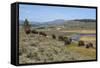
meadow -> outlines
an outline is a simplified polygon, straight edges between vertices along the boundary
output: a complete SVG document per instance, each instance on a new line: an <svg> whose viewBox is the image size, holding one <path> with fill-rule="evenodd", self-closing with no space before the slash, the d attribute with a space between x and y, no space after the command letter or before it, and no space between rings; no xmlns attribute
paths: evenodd
<svg viewBox="0 0 100 68"><path fill-rule="evenodd" d="M24 30L22 26L20 26L19 29L19 62L20 64L33 63L39 63L54 62L70 61L86 60L95 60L96 58L96 36L79 36L81 37L77 40L82 40L86 42L84 43L90 42L94 42L93 44L94 48L87 48L84 46L79 47L78 45L78 41L72 41L71 44L65 45L63 41L59 41L58 38L59 36L63 36L70 37L77 32L77 33L92 34L96 33L96 31L94 30L80 30L82 31L78 30L55 30L49 29L51 30L43 29L37 29L35 28L35 30L44 32L47 34L47 37L37 34L31 33L27 35ZM56 39L54 39L52 38L52 34L56 35ZM32 31L34 28L31 28Z"/></svg>

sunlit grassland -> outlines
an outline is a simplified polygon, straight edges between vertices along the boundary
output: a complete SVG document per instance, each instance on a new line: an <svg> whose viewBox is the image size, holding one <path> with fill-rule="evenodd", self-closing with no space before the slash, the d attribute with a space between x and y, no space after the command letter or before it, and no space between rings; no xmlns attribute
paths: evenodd
<svg viewBox="0 0 100 68"><path fill-rule="evenodd" d="M79 53L81 55L90 57L95 58L96 58L96 49L94 48L88 48L88 49L83 46L84 47L78 47L78 43L77 42L75 43L74 41L73 43L65 47L68 49L73 52Z"/></svg>
<svg viewBox="0 0 100 68"><path fill-rule="evenodd" d="M58 35L60 35L60 33L61 33L63 37L64 35L68 37L67 34L66 32L66 34L62 32L60 32L60 29L57 33L57 31L48 31L47 33L48 37L45 37L38 34L35 34L31 33L27 35L26 33L25 35L24 29L21 27L19 27L19 61L20 65L22 63L32 63L47 62L63 61L70 61L85 60L96 59L96 49L94 48L85 48L85 46L81 47L78 47L78 41L74 42L73 42L69 45L64 45L64 41L60 41L58 40ZM85 40L89 41L91 37L88 36L84 37L86 36L79 38ZM57 38L57 39L52 39L52 34L55 34ZM37 29L35 30L40 31L44 30L44 32L46 32L45 29ZM96 37L91 38L94 40L95 40L94 38Z"/></svg>
<svg viewBox="0 0 100 68"><path fill-rule="evenodd" d="M63 30L65 31L62 30L61 32L70 32L81 33L96 33L96 30Z"/></svg>
<svg viewBox="0 0 100 68"><path fill-rule="evenodd" d="M94 36L84 36L80 37L80 40L87 41L91 40L89 41L95 41L96 39L96 37Z"/></svg>

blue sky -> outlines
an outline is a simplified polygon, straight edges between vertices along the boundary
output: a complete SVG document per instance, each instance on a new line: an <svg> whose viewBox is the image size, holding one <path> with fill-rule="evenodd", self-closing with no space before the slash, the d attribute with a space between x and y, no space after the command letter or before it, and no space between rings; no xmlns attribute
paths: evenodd
<svg viewBox="0 0 100 68"><path fill-rule="evenodd" d="M51 6L47 6L33 5L28 5L20 4L19 7L19 19L21 20L25 20L26 17L29 21L43 22L52 21L58 19L70 20L75 19L95 19L96 17L96 9L81 8L69 7L61 7Z"/></svg>

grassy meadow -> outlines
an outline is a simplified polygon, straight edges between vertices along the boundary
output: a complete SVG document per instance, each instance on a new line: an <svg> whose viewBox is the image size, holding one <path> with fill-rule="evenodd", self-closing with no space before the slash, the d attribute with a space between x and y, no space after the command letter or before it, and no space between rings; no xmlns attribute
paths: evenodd
<svg viewBox="0 0 100 68"><path fill-rule="evenodd" d="M22 26L20 26L19 29L19 62L20 64L33 63L38 63L53 62L69 61L87 60L95 60L96 58L96 37L94 36L81 36L79 40L82 40L87 42L85 43L90 42L94 42L93 44L94 48L88 48L88 50L85 46L79 47L78 46L78 41L75 41L68 45L65 45L63 41L60 41L57 39L59 35L70 37L73 34L77 32L78 33L95 33L95 30L70 30L66 31L68 30L54 30L40 29L36 29L37 31L41 31L46 33L48 36L49 37L42 36L38 34L35 34L31 33L27 35L24 30ZM57 38L55 39L54 39L50 36L53 34L55 34ZM30 28L33 29L35 28Z"/></svg>

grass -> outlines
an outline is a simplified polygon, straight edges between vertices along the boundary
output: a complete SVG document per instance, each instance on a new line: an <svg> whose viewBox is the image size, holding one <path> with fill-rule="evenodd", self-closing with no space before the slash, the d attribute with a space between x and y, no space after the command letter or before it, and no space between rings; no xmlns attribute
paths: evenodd
<svg viewBox="0 0 100 68"><path fill-rule="evenodd" d="M65 30L61 32L74 32L77 33L75 32L80 33L96 33L96 31L94 30L67 30L65 31Z"/></svg>
<svg viewBox="0 0 100 68"><path fill-rule="evenodd" d="M71 61L82 60L86 60L87 58L87 60L89 59L84 56L88 56L93 58L91 59L95 58L96 53L95 49L89 48L90 49L86 49L85 47L79 47L77 46L77 42L75 42L67 46L65 46L63 41L58 41L57 39L53 39L50 37L46 37L38 35L32 34L26 35L23 29L20 28L19 33L19 63L31 63L46 62L61 61ZM57 33L56 33L57 35L59 34ZM53 31L49 32L50 33Z"/></svg>
<svg viewBox="0 0 100 68"><path fill-rule="evenodd" d="M73 43L68 46L66 48L72 51L80 54L81 55L90 57L95 58L96 58L96 49L94 48L90 48L88 49L84 47L79 47L78 48L77 43Z"/></svg>
<svg viewBox="0 0 100 68"><path fill-rule="evenodd" d="M79 39L81 40L88 41L88 40L95 41L96 39L96 37L94 36L83 36Z"/></svg>

